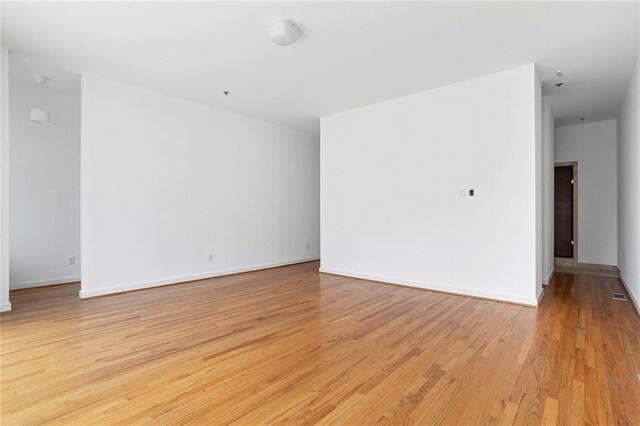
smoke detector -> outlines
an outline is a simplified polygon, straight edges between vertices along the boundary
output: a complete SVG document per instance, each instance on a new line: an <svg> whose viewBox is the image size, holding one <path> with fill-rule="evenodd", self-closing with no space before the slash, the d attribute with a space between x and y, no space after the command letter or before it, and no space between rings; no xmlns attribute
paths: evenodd
<svg viewBox="0 0 640 426"><path fill-rule="evenodd" d="M35 80L38 85L43 85L47 83L50 79L46 76L37 74L33 76Z"/></svg>

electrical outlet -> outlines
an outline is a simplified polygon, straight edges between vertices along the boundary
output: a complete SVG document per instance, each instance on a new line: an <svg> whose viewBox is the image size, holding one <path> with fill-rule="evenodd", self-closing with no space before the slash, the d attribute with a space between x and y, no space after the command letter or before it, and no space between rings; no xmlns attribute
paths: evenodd
<svg viewBox="0 0 640 426"><path fill-rule="evenodd" d="M210 262L213 261L213 253L210 253L208 257L208 259Z"/></svg>
<svg viewBox="0 0 640 426"><path fill-rule="evenodd" d="M75 256L72 256L68 258L68 264L71 265L75 265L76 261L76 260Z"/></svg>
<svg viewBox="0 0 640 426"><path fill-rule="evenodd" d="M465 198L467 195L467 189L463 188L462 188L458 190L458 194L459 198Z"/></svg>
<svg viewBox="0 0 640 426"><path fill-rule="evenodd" d="M621 262L622 258L622 252L619 252L619 259Z"/></svg>
<svg viewBox="0 0 640 426"><path fill-rule="evenodd" d="M309 244L307 241L306 247L307 251L309 248Z"/></svg>

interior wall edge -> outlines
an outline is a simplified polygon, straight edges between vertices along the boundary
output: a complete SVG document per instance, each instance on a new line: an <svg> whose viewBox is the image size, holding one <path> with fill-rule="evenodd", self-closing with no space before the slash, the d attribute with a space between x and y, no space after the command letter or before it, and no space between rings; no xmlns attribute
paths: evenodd
<svg viewBox="0 0 640 426"><path fill-rule="evenodd" d="M0 311L11 311L11 303L9 300L9 141L9 99L10 95L9 84L9 53L7 49L3 47L0 50L0 114L1 118L0 123L0 230Z"/></svg>

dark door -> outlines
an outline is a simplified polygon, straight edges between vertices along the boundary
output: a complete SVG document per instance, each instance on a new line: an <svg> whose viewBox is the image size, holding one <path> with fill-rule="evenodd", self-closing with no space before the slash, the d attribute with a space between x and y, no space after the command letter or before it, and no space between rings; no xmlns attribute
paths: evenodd
<svg viewBox="0 0 640 426"><path fill-rule="evenodd" d="M554 257L573 258L573 165L555 167L555 190L554 235Z"/></svg>

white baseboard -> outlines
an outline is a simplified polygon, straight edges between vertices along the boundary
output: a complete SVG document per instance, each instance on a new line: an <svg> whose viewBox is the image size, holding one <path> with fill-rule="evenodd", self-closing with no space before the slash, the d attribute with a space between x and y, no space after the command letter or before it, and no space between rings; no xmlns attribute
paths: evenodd
<svg viewBox="0 0 640 426"><path fill-rule="evenodd" d="M6 312L11 311L12 307L11 302L6 303L8 304L4 304L0 305L0 312Z"/></svg>
<svg viewBox="0 0 640 426"><path fill-rule="evenodd" d="M622 271L620 271L620 280L626 290L626 291L635 307L637 312L640 314L640 306L639 302L635 298L633 294L629 289L622 275Z"/></svg>
<svg viewBox="0 0 640 426"><path fill-rule="evenodd" d="M542 290L538 296L537 301L537 306L540 306L540 304L544 296L545 292L545 288L543 286Z"/></svg>
<svg viewBox="0 0 640 426"><path fill-rule="evenodd" d="M318 260L320 256L305 258L273 263L228 270L219 271L196 275L176 277L162 280L130 284L93 290L87 290L81 289L79 293L80 298L88 298L124 292L162 286L223 276L266 269Z"/></svg>
<svg viewBox="0 0 640 426"><path fill-rule="evenodd" d="M29 288L45 286L78 282L81 280L81 276L74 276L70 277L67 277L52 279L34 281L10 284L10 290L13 290Z"/></svg>
<svg viewBox="0 0 640 426"><path fill-rule="evenodd" d="M553 276L555 269L556 268L552 268L552 269L549 275L545 280L544 278L542 282L544 285L548 285L550 282Z"/></svg>
<svg viewBox="0 0 640 426"><path fill-rule="evenodd" d="M348 271L342 271L321 267L319 271L325 273L386 283L437 291L494 300L536 307L538 306L538 301L534 298L528 298L489 292L480 291L472 289L453 287L441 284L427 283L414 281L373 275Z"/></svg>

